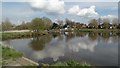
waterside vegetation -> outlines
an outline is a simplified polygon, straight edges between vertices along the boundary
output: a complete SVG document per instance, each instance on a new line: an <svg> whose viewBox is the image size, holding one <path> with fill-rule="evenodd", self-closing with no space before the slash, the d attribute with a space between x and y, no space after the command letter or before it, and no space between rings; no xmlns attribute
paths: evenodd
<svg viewBox="0 0 120 68"><path fill-rule="evenodd" d="M0 47L2 50L2 65L8 65L6 64L10 63L18 58L20 58L24 55L23 54L19 52L14 49L11 48L7 46L0 45Z"/></svg>
<svg viewBox="0 0 120 68"><path fill-rule="evenodd" d="M1 57L2 61L2 66L38 66L38 63L35 62L29 59L24 57L24 54L18 51L17 51L11 47L10 46L1 44L0 47L2 50L2 59Z"/></svg>

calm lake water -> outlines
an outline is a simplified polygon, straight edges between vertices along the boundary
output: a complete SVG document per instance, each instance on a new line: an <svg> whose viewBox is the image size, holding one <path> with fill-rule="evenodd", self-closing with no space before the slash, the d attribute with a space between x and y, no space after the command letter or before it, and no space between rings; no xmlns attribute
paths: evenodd
<svg viewBox="0 0 120 68"><path fill-rule="evenodd" d="M83 63L87 62L86 63L93 65L108 66L117 66L118 64L118 38L117 34L113 33L84 33L86 32L72 33L74 32L68 33L67 32L63 34L58 34L56 33L48 35L45 35L40 37L30 38L19 39L7 40L3 42L7 44L8 44L14 48L15 49L19 51L24 53L24 55L30 59L40 63L48 63L50 64L61 61L67 61L73 59L79 62Z"/></svg>

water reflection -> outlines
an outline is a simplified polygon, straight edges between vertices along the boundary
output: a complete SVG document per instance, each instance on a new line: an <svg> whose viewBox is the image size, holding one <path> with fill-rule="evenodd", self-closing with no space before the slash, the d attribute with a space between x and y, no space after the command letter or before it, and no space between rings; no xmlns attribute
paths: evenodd
<svg viewBox="0 0 120 68"><path fill-rule="evenodd" d="M42 50L44 48L45 44L50 42L52 38L52 36L48 35L47 35L40 37L36 37L32 38L32 39L29 45L30 45L31 48L36 51Z"/></svg>
<svg viewBox="0 0 120 68"><path fill-rule="evenodd" d="M98 33L94 32L89 32L88 37L89 35L90 40L94 40L93 41L97 39L98 37Z"/></svg>
<svg viewBox="0 0 120 68"><path fill-rule="evenodd" d="M89 33L85 32L77 32L76 35L76 37L84 37Z"/></svg>
<svg viewBox="0 0 120 68"><path fill-rule="evenodd" d="M20 40L20 39L16 41L17 40L12 40L12 44L10 40L8 44L9 44L14 46L25 53L32 59L39 61L46 61L47 63L49 62L48 59L52 59L53 62L56 62L62 60L59 58L63 57L65 61L66 57L68 59L75 59L81 61L81 59L89 62L92 63L92 62L96 64L96 63L101 64L105 64L112 65L110 64L116 65L117 63L117 52L118 46L117 48L118 42L118 34L116 33L104 32L100 33L96 32L75 32L67 32L65 33L61 33L63 34L58 33L54 33L47 35L46 35L39 37L35 37L31 39L29 39L25 41L25 39ZM20 45L24 45L25 46L20 46ZM19 46L18 44L19 42ZM21 43L22 42L24 43ZM73 57L74 56L76 57Z"/></svg>
<svg viewBox="0 0 120 68"><path fill-rule="evenodd" d="M82 33L65 33L65 35L57 35L53 34L54 38L55 39L50 40L52 41L48 43L49 44L45 46L44 49L41 50L34 53L34 57L39 58L37 59L42 59L50 57L51 59L52 57L54 61L56 61L60 58L58 57L64 56L66 52L79 52L81 49L88 50L91 52L94 52L95 51L95 47L98 43L97 37L98 39L99 35L99 34L94 32L92 32L88 33L88 35L87 37L87 33L80 32ZM112 41L113 41L111 37L109 40L110 34L108 33L102 33L104 34L100 34L102 38L105 39L107 39L108 43L112 43Z"/></svg>

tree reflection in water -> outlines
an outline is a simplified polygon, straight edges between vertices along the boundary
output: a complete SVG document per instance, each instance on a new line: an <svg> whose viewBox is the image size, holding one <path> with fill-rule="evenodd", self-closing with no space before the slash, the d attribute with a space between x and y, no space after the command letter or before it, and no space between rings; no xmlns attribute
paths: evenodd
<svg viewBox="0 0 120 68"><path fill-rule="evenodd" d="M38 51L43 49L46 43L48 43L52 40L52 36L54 38L58 37L62 39L61 40L64 38L60 35L62 34L56 33L55 33L51 35L46 35L39 37L34 37L31 41L30 45L33 50ZM110 40L108 39L112 36L114 38L110 39L115 41L113 42L117 41L114 39L117 39L117 35L118 37L117 33L110 32L112 33L108 32L100 32L102 33L94 32L89 32L88 35L89 39L93 41L97 40L99 38L97 37L102 37L104 41L109 42ZM87 35L87 32L78 32L74 33L76 32L71 33L73 32L69 32L64 34L66 37L66 42L70 40L75 37L83 37Z"/></svg>
<svg viewBox="0 0 120 68"><path fill-rule="evenodd" d="M95 41L98 37L98 33L96 32L89 32L88 37L91 39L89 40Z"/></svg>
<svg viewBox="0 0 120 68"><path fill-rule="evenodd" d="M116 37L118 36L117 33L110 32L112 33L108 32L100 32L102 33L96 32L88 32L90 33L84 32L68 32L63 35L66 37L66 42L76 37L84 37L88 34L89 39L92 41L94 41L98 39L98 37L100 37L104 39L104 41L110 42L109 41L111 40L112 41L118 38ZM46 35L39 37L34 37L33 40L32 39L30 45L33 50L38 51L42 50L44 48L45 44L49 43L52 39L52 38L56 38L59 37L59 38L58 42L59 41L64 39L62 35L63 34L56 33L51 34L53 35ZM110 39L111 35L113 38Z"/></svg>
<svg viewBox="0 0 120 68"><path fill-rule="evenodd" d="M87 35L87 32L76 32L76 37L83 37Z"/></svg>
<svg viewBox="0 0 120 68"><path fill-rule="evenodd" d="M105 41L107 42L111 40L112 41L116 41L116 40L118 37L118 33L116 32L112 32L107 31L103 32L65 32L64 34L66 38L66 42L76 37L82 37L80 38L87 36L88 36L91 41L94 41L98 39L99 41L100 39L100 37ZM63 38L59 36L64 35L59 33L55 33L53 34L52 34L54 38L57 37ZM111 37L113 38L110 38Z"/></svg>
<svg viewBox="0 0 120 68"><path fill-rule="evenodd" d="M102 38L107 41L110 37L110 33L109 32L105 32L103 33L102 34Z"/></svg>
<svg viewBox="0 0 120 68"><path fill-rule="evenodd" d="M51 41L52 37L51 35L43 35L45 36L38 37L34 37L31 41L30 46L33 50L38 51L42 50L44 48L45 44Z"/></svg>
<svg viewBox="0 0 120 68"><path fill-rule="evenodd" d="M36 37L31 40L32 39L28 39L22 40L24 39L12 40L10 43L11 45L16 46L22 51L26 53L25 54L29 57L32 57L33 60L40 62L46 63L50 63L54 62L61 61L64 59L65 61L69 59L74 59L80 61L81 61L81 59L89 60L90 58L90 63L92 58L93 62L98 63L98 65L100 60L100 64L104 62L107 64L109 64L110 61L114 61L110 64L116 64L116 60L118 59L114 59L117 57L117 52L118 38L119 40L118 35L119 37L118 33L112 32L111 33L106 31L106 32L74 32L71 33L69 32L65 34L63 33L57 33L46 35L40 37ZM24 45L25 46L20 46L20 45ZM29 47L27 46L25 45L29 45ZM107 58L104 57L106 56ZM106 39L108 40L105 40ZM26 42L27 41L29 42Z"/></svg>

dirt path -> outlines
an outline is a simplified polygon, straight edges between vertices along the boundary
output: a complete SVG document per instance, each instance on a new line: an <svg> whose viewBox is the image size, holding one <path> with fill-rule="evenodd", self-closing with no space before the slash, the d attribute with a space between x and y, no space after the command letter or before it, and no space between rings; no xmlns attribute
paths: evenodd
<svg viewBox="0 0 120 68"><path fill-rule="evenodd" d="M38 66L39 64L31 60L24 57L20 58L15 61L11 61L13 62L7 64L6 66Z"/></svg>

